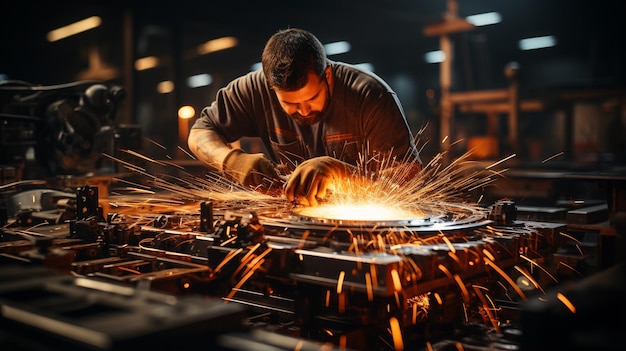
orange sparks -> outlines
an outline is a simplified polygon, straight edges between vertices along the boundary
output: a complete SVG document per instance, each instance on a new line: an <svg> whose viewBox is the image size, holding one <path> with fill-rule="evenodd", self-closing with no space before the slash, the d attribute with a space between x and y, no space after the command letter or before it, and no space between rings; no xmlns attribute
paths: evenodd
<svg viewBox="0 0 626 351"><path fill-rule="evenodd" d="M567 268L576 273L580 276L583 276L583 274L581 273L573 267L561 261L560 260L559 265L561 265L567 267Z"/></svg>
<svg viewBox="0 0 626 351"><path fill-rule="evenodd" d="M250 270L245 276L241 278L237 284L231 290L227 296L224 300L226 304L235 294L239 289L255 272L255 270ZM261 265L262 264L264 260L260 260L259 265Z"/></svg>
<svg viewBox="0 0 626 351"><path fill-rule="evenodd" d="M445 265L439 264L438 266L438 270L439 269L443 272L451 279L453 279L453 277L451 273Z"/></svg>
<svg viewBox="0 0 626 351"><path fill-rule="evenodd" d="M453 245L446 236L442 233L439 234L439 235L443 240L449 248L452 253L455 253L456 251L455 247Z"/></svg>
<svg viewBox="0 0 626 351"><path fill-rule="evenodd" d="M486 249L483 249L482 252L486 257L492 261L495 261L495 257L491 254L491 252Z"/></svg>
<svg viewBox="0 0 626 351"><path fill-rule="evenodd" d="M347 298L346 294L340 294L342 295L338 295L338 312L340 313L344 313L345 311L346 306L347 302Z"/></svg>
<svg viewBox="0 0 626 351"><path fill-rule="evenodd" d="M455 280L459 286L460 289L463 296L464 301L467 303L469 303L470 299L469 294L461 278L458 274L455 274L454 277Z"/></svg>
<svg viewBox="0 0 626 351"><path fill-rule="evenodd" d="M559 234L570 239L574 241L578 244L580 244L580 241L574 237L568 234L563 232L559 232Z"/></svg>
<svg viewBox="0 0 626 351"><path fill-rule="evenodd" d="M555 158L564 154L564 152L562 151L554 155L543 160L542 163L545 163Z"/></svg>
<svg viewBox="0 0 626 351"><path fill-rule="evenodd" d="M308 237L310 233L310 231L309 230L305 230L302 235L300 239L300 244L298 246L299 249L303 248L305 246L306 240Z"/></svg>
<svg viewBox="0 0 626 351"><path fill-rule="evenodd" d="M434 294L435 299L440 306L441 304L442 306L443 302L440 295L438 293L434 293Z"/></svg>
<svg viewBox="0 0 626 351"><path fill-rule="evenodd" d="M556 296L559 301L561 301L572 313L576 313L576 309L572 302L567 299L563 294L559 293L558 292Z"/></svg>
<svg viewBox="0 0 626 351"><path fill-rule="evenodd" d="M225 246L236 240L237 238L238 237L234 236L232 237L227 240L226 240L219 245L221 246ZM228 230L227 231L228 233Z"/></svg>
<svg viewBox="0 0 626 351"><path fill-rule="evenodd" d="M390 319L390 325L392 337L393 338L394 348L395 351L399 351L404 350L404 347L400 325L398 319L394 317L393 317L391 318Z"/></svg>
<svg viewBox="0 0 626 351"><path fill-rule="evenodd" d="M532 283L535 288L539 290L543 293L545 294L544 290L543 290L539 284L530 274L526 269L521 268L518 266L514 266L514 268L522 274L528 281Z"/></svg>
<svg viewBox="0 0 626 351"><path fill-rule="evenodd" d="M371 264L370 267L371 278L373 286L374 287L378 287L377 270L376 265Z"/></svg>
<svg viewBox="0 0 626 351"><path fill-rule="evenodd" d="M391 275L394 287L394 290L397 292L402 290L402 286L398 271L395 269L394 268L391 272Z"/></svg>
<svg viewBox="0 0 626 351"><path fill-rule="evenodd" d="M225 258L221 261L215 269L214 271L214 275L216 273L225 265L232 259L238 255L242 250L242 248L236 249L238 250L228 252L228 253Z"/></svg>
<svg viewBox="0 0 626 351"><path fill-rule="evenodd" d="M234 271L233 276L237 276L243 269L254 256L253 255L254 251L259 247L260 247L260 244L256 244L253 248L249 249L249 251L241 258L240 263L236 270Z"/></svg>
<svg viewBox="0 0 626 351"><path fill-rule="evenodd" d="M490 266L491 267L499 273L509 284L523 300L526 300L526 296L512 279L509 275L508 275L499 267L492 261L487 258L484 259L486 265Z"/></svg>
<svg viewBox="0 0 626 351"><path fill-rule="evenodd" d="M520 258L524 259L531 263L532 265L537 267L540 269L550 277L555 283L558 282L556 278L552 275L549 272L534 261L525 256L520 254Z"/></svg>
<svg viewBox="0 0 626 351"><path fill-rule="evenodd" d="M454 252L448 252L448 256L452 258L458 265L458 266L462 268L463 267L461 261L458 257Z"/></svg>
<svg viewBox="0 0 626 351"><path fill-rule="evenodd" d="M261 267L261 263L264 261L264 257L272 251L272 248L268 248L258 256L253 258L249 266L246 270L247 271L255 271Z"/></svg>
<svg viewBox="0 0 626 351"><path fill-rule="evenodd" d="M483 309L486 313L489 320L497 333L500 333L499 323L496 316L495 317L492 311L494 309L489 305L487 299L478 286L474 285L473 288L483 305Z"/></svg>
<svg viewBox="0 0 626 351"><path fill-rule="evenodd" d="M342 292L342 288L345 275L345 272L343 271L341 271L338 278L337 284L337 288L336 290L338 295L340 295Z"/></svg>
<svg viewBox="0 0 626 351"><path fill-rule="evenodd" d="M369 272L366 272L365 274L366 284L366 288L368 301L372 302L374 298L373 293L373 289L371 276Z"/></svg>
<svg viewBox="0 0 626 351"><path fill-rule="evenodd" d="M295 347L294 346L294 351L298 351L302 350L302 349L304 342L302 341L298 341Z"/></svg>
<svg viewBox="0 0 626 351"><path fill-rule="evenodd" d="M131 269L124 267L118 267L117 269L128 272L139 275L142 273L136 270Z"/></svg>
<svg viewBox="0 0 626 351"><path fill-rule="evenodd" d="M490 165L485 168L488 169L492 168L497 165L502 163L516 156L516 154L513 154L509 156Z"/></svg>

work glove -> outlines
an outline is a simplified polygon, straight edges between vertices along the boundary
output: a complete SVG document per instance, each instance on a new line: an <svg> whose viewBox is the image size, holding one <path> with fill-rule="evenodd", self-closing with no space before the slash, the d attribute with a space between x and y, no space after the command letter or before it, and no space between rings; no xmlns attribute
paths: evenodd
<svg viewBox="0 0 626 351"><path fill-rule="evenodd" d="M245 152L240 149L233 149L227 155L224 160L222 170L228 175L245 187L252 187L256 190L268 190L274 188L279 188L283 186L284 181L280 176L274 163L265 157L263 153L258 153L250 154Z"/></svg>
<svg viewBox="0 0 626 351"><path fill-rule="evenodd" d="M334 187L334 182L342 178L350 176L356 167L329 156L321 156L301 162L291 174L285 186L285 195L288 201L295 201L300 204L314 206L318 205L318 199L323 199L326 195L328 191Z"/></svg>

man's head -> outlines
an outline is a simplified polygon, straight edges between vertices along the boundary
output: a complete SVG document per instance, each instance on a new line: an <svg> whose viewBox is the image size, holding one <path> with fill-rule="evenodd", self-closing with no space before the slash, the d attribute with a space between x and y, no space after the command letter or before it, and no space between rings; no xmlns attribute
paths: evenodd
<svg viewBox="0 0 626 351"><path fill-rule="evenodd" d="M332 77L332 72L327 60L323 45L312 33L301 29L291 28L276 32L267 42L262 55L262 64L264 73L267 80L276 93L279 101L284 110L301 124L309 125L317 122L321 117L322 113L328 102Z"/></svg>

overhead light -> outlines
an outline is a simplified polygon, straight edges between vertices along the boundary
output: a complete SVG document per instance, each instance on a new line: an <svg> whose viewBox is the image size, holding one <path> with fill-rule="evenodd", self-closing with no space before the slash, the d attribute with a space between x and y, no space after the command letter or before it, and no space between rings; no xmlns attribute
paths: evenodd
<svg viewBox="0 0 626 351"><path fill-rule="evenodd" d="M203 55L214 52L231 48L239 44L237 38L230 36L232 37L224 37L208 41L198 47L197 50L198 54Z"/></svg>
<svg viewBox="0 0 626 351"><path fill-rule="evenodd" d="M467 15L466 20L475 26L483 26L500 23L501 21L501 15L497 12L489 12L485 13L468 16Z"/></svg>
<svg viewBox="0 0 626 351"><path fill-rule="evenodd" d="M536 37L523 39L518 42L519 49L524 50L530 50L543 48L552 47L556 45L556 38L553 36L542 36L540 37Z"/></svg>
<svg viewBox="0 0 626 351"><path fill-rule="evenodd" d="M374 68L373 64L369 63L361 63L359 64L355 64L354 66L358 67L364 70L371 71L369 72L374 72Z"/></svg>
<svg viewBox="0 0 626 351"><path fill-rule="evenodd" d="M341 54L349 52L351 50L351 46L349 42L345 41L339 41L337 42L329 43L324 45L324 48L328 56Z"/></svg>
<svg viewBox="0 0 626 351"><path fill-rule="evenodd" d="M135 61L135 69L139 71L145 70L156 67L159 63L159 59L157 57L153 56L148 56L146 57L140 58Z"/></svg>
<svg viewBox="0 0 626 351"><path fill-rule="evenodd" d="M163 81L157 84L157 92L161 94L165 94L170 93L174 90L174 84L172 81L166 80L168 81Z"/></svg>
<svg viewBox="0 0 626 351"><path fill-rule="evenodd" d="M48 42L54 42L65 38L100 26L102 21L100 17L96 16L92 16L90 17L48 32L47 37Z"/></svg>
<svg viewBox="0 0 626 351"><path fill-rule="evenodd" d="M187 78L187 85L191 88L196 88L210 85L212 82L212 76L209 74L196 74L198 75L194 75Z"/></svg>
<svg viewBox="0 0 626 351"><path fill-rule="evenodd" d="M424 54L424 58L425 62L430 63L440 63L444 61L446 57L445 53L441 50L434 50L436 51L431 51Z"/></svg>
<svg viewBox="0 0 626 351"><path fill-rule="evenodd" d="M181 119L189 119L195 117L195 109L192 107L194 106L186 105L185 106L181 106L178 110L178 117Z"/></svg>

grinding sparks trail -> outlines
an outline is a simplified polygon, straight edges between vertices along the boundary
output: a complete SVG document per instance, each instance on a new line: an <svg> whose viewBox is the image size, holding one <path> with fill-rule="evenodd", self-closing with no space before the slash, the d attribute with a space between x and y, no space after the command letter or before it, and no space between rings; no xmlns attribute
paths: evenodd
<svg viewBox="0 0 626 351"><path fill-rule="evenodd" d="M436 216L456 212L457 208L448 204L459 203L474 206L477 212L482 210L469 199L473 191L487 186L504 173L493 169L497 165L515 156L510 156L483 169L471 159L471 153L467 153L448 165L444 164L443 154L438 154L416 174L414 168L406 166L408 161L400 160L382 154L370 155L364 150L353 176L345 179L335 179L329 195L322 201L322 205L314 207L303 207L287 202L282 194L264 194L242 186L214 172L208 172L204 179L188 172L174 163L145 156L131 150L119 150L143 162L153 163L153 168L164 169L158 173L124 160L105 155L132 172L143 176L150 181L149 185L133 183L125 190L134 197L114 196L111 200L111 206L118 208L133 206L132 201L136 201L139 194L156 188L162 191L138 206L151 206L149 210L154 211L157 203L162 206L175 199L187 201L202 201L208 199L220 201L227 206L239 205L244 201L253 201L259 210L268 209L285 214L296 212L306 216L336 220L353 220L382 221ZM127 182L122 179L115 179L120 182ZM165 206L162 211L168 211Z"/></svg>
<svg viewBox="0 0 626 351"><path fill-rule="evenodd" d="M117 179L125 185L124 191L109 197L111 207L121 210L129 207L139 223L149 223L153 218L143 218L137 213L198 213L198 202L211 201L217 212L254 212L264 215L260 220L278 218L319 219L332 224L325 227L328 237L344 223L357 224L345 230L349 238L342 255L354 257L353 263L345 262L348 269L338 268L332 279L337 282L333 289L326 289L321 298L323 307L342 316L351 310L355 289L363 287L363 300L374 306L382 291L389 293L390 299L385 302L388 310L408 310L408 319L391 317L388 323L390 343L396 351L405 348L402 333L406 319L414 326L428 319L431 305L435 310L454 299L441 286L450 285L463 306L468 322L473 309L485 323L498 332L500 327L496 306L487 288L469 282L475 275L487 272L491 278L497 279L503 290L513 289L516 294L509 300L527 300L526 291L519 288L514 278L521 276L538 291L544 292L528 270L513 265L519 255L518 246L506 247L500 239L516 234L529 237L532 231L523 227L498 228L486 225L472 228L470 235L441 231L425 238L408 227L392 231L375 231L386 222L407 222L421 219L444 218L449 222L464 223L467 218L485 220L486 210L470 197L499 178L506 171L494 169L516 155L511 155L485 168L473 161L469 152L446 166L442 154L437 155L415 175L407 167L399 167L396 160L378 155L364 159L351 178L335 180L328 195L319 206L301 206L287 201L283 194L266 194L242 187L217 174L209 172L201 178L174 164L126 151L131 156L165 169L162 173L156 173L128 162L120 162L124 167L148 180L133 182ZM229 301L248 284L254 284L255 274L266 275L265 266L279 250L263 249L257 244L230 251L211 273L211 278L227 270L233 286L225 301ZM399 257L397 267L390 268L366 257L371 253ZM235 246L237 233L226 232L228 239L219 243L221 247ZM298 239L298 249L305 250L310 233L307 228ZM491 239L470 246L471 236ZM531 267L538 266L540 261L523 256ZM431 290L425 291L418 285L425 282ZM338 336L344 345L347 335ZM511 276L508 270L514 270L517 276ZM379 169L372 169L371 164L377 164ZM300 254L300 261L308 259ZM337 331L326 330L331 335Z"/></svg>

